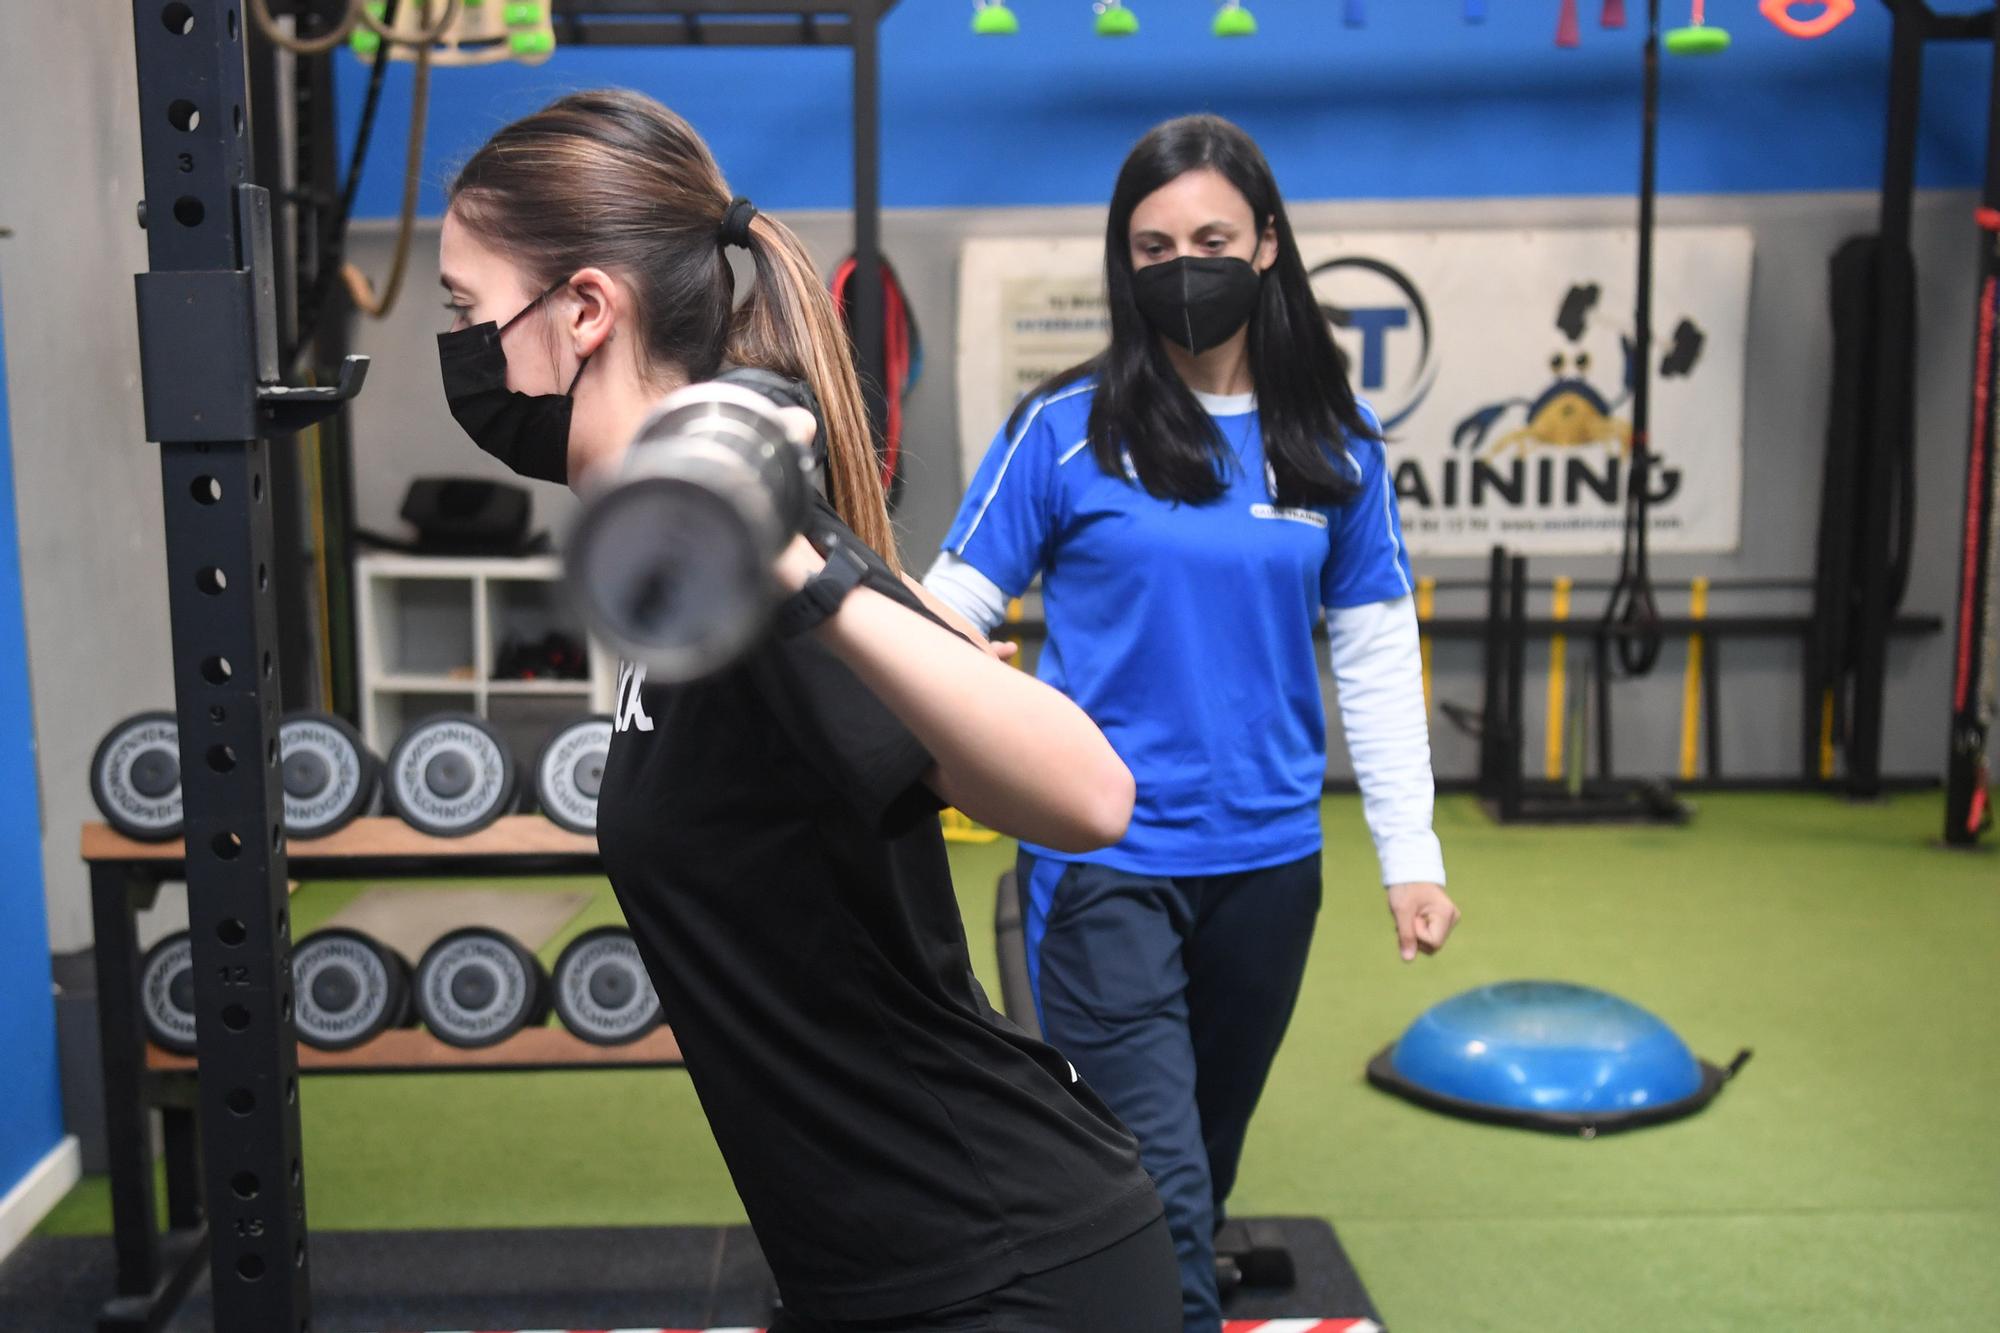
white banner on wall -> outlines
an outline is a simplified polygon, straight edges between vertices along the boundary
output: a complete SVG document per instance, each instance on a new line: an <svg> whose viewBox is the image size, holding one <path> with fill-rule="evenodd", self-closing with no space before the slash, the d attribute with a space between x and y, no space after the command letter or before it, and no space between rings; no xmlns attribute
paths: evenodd
<svg viewBox="0 0 2000 1333"><path fill-rule="evenodd" d="M1418 555L1482 554L1497 541L1525 553L1610 553L1619 550L1633 408L1628 376L1637 233L1628 229L1303 234L1299 245L1360 391L1385 423L1408 544ZM1753 235L1747 228L1661 228L1655 247L1652 549L1721 553L1737 548L1740 532L1743 399ZM958 377L961 440L968 478L1018 398L1048 375L1096 353L1107 337L1098 239L968 240L961 253Z"/></svg>

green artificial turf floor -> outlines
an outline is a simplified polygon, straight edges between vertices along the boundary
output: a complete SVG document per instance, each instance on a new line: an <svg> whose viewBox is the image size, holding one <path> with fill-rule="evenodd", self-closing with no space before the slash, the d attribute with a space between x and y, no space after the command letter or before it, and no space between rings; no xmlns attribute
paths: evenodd
<svg viewBox="0 0 2000 1333"><path fill-rule="evenodd" d="M1404 966L1397 957L1355 798L1328 800L1327 896L1302 1002L1253 1128L1232 1212L1323 1215L1333 1221L1384 1316L1399 1333L1487 1330L2000 1329L2000 856L1935 851L1935 794L1858 807L1817 795L1709 795L1687 829L1497 829L1467 798L1441 800L1437 821L1464 921L1445 955ZM313 1078L303 1091L311 1219L321 1229L740 1221L742 1214L684 1074L653 1072ZM1449 1120L1376 1092L1362 1081L1364 1062L1426 1006L1473 985L1526 977L1570 980L1610 989L1660 1014L1706 1059L1723 1064L1743 1045L1756 1057L1711 1108L1686 1121L1588 1142ZM974 961L995 996L991 894L1012 846L955 846L953 856ZM87 1179L43 1225L47 1233L103 1231L108 1219L104 1182ZM301 934L365 886L306 885L294 904ZM617 916L608 894L550 945Z"/></svg>

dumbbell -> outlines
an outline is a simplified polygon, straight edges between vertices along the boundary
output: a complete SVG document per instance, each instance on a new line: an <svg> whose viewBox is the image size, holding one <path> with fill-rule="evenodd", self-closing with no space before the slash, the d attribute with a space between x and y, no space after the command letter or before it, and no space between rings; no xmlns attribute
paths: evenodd
<svg viewBox="0 0 2000 1333"><path fill-rule="evenodd" d="M184 1055L195 1052L195 1006L191 936L184 930L162 938L147 951L141 962L139 991L142 1017L148 1036L161 1048Z"/></svg>
<svg viewBox="0 0 2000 1333"><path fill-rule="evenodd" d="M425 1027L440 1040L457 1047L474 1048L495 1044L526 1028L545 1024L550 1010L550 981L534 954L505 933L483 927L467 927L445 934L426 951L415 972L415 1005Z"/></svg>
<svg viewBox="0 0 2000 1333"><path fill-rule="evenodd" d="M554 1008L566 1029L583 1040L600 1045L619 1045L639 1039L661 1022L661 1005L629 929L610 925L586 931L564 948L553 969Z"/></svg>
<svg viewBox="0 0 2000 1333"><path fill-rule="evenodd" d="M107 732L96 749L90 768L90 788L95 803L110 826L128 837L144 841L166 841L180 836L184 826L178 730L174 713L149 711L124 719Z"/></svg>
<svg viewBox="0 0 2000 1333"><path fill-rule="evenodd" d="M599 793L612 732L612 719L607 715L590 715L563 725L547 739L537 758L533 774L535 798L539 809L550 821L574 833L595 834Z"/></svg>
<svg viewBox="0 0 2000 1333"><path fill-rule="evenodd" d="M113 828L136 840L163 841L182 835L184 824L177 723L173 713L156 711L138 714L115 725L101 741L91 764L91 788L95 803ZM280 726L281 769L287 834L299 838L324 837L366 811L375 794L380 765L347 723L332 715L306 712L289 715Z"/></svg>
<svg viewBox="0 0 2000 1333"><path fill-rule="evenodd" d="M330 927L299 941L293 956L294 1022L301 1042L325 1050L344 1050L364 1043L387 1029L411 1025L412 1011L408 964L392 950L360 932ZM188 931L168 935L153 946L142 960L140 989L142 1016L149 1037L163 1049L190 1055L196 1050L192 947Z"/></svg>
<svg viewBox="0 0 2000 1333"><path fill-rule="evenodd" d="M357 732L341 718L316 711L288 714L279 727L285 832L295 840L329 836L371 809L379 788L381 763L363 744Z"/></svg>
<svg viewBox="0 0 2000 1333"><path fill-rule="evenodd" d="M362 1044L390 1029L410 1025L413 1010L409 963L399 954L366 934L341 928L319 930L299 941L293 953L294 1012L299 1041L322 1050L345 1050Z"/></svg>
<svg viewBox="0 0 2000 1333"><path fill-rule="evenodd" d="M393 748L387 761L385 789L388 805L396 815L421 832L442 837L464 836L483 828L514 808L518 777L513 756L501 735L483 719L464 713L443 713L424 719L406 731Z"/></svg>

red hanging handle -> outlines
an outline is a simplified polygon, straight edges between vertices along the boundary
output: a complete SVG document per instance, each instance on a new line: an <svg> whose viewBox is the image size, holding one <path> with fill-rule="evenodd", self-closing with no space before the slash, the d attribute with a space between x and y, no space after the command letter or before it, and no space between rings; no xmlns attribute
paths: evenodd
<svg viewBox="0 0 2000 1333"><path fill-rule="evenodd" d="M885 403L884 437L879 451L884 494L891 494L899 473L903 426L903 397L908 388L912 364L911 323L907 302L900 283L885 259L879 263L883 286L883 334L886 383L883 387ZM840 264L830 285L836 307L844 321L848 318L847 289L857 265L851 257Z"/></svg>
<svg viewBox="0 0 2000 1333"><path fill-rule="evenodd" d="M1555 44L1560 48L1571 49L1581 45L1581 31L1577 0L1562 0Z"/></svg>
<svg viewBox="0 0 2000 1333"><path fill-rule="evenodd" d="M1852 16L1856 8L1855 0L1761 0L1760 11L1767 20L1791 37L1802 39L1812 39L1824 36ZM1796 6L1817 4L1818 12L1808 17L1796 17L1790 11Z"/></svg>
<svg viewBox="0 0 2000 1333"><path fill-rule="evenodd" d="M1607 30L1617 30L1625 28L1627 19L1625 0L1604 0L1599 26Z"/></svg>

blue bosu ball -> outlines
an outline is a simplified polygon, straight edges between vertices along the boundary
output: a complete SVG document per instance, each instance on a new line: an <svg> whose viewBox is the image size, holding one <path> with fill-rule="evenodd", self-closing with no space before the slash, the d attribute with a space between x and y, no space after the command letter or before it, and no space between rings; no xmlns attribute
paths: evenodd
<svg viewBox="0 0 2000 1333"><path fill-rule="evenodd" d="M1745 1050L1725 1070L1698 1060L1674 1032L1656 1016L1620 997L1582 985L1545 981L1511 981L1475 988L1438 1004L1417 1018L1398 1041L1385 1048L1367 1068L1371 1083L1421 1104L1470 1118L1591 1136L1676 1118L1704 1107L1749 1057Z"/></svg>

